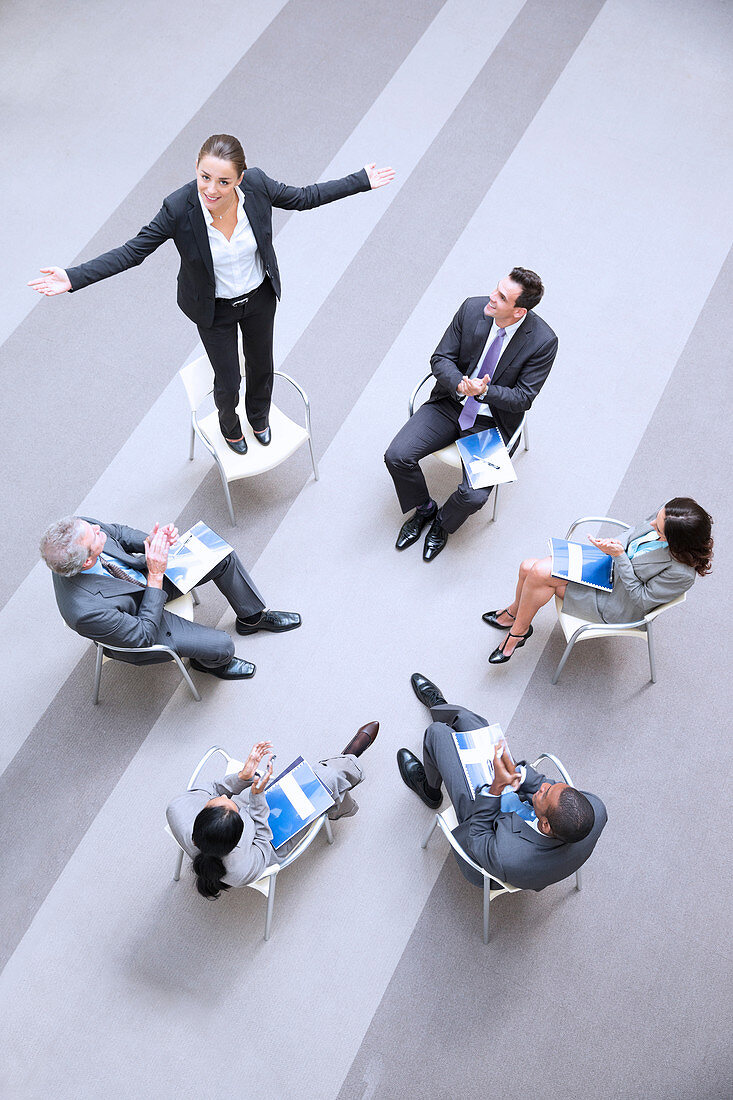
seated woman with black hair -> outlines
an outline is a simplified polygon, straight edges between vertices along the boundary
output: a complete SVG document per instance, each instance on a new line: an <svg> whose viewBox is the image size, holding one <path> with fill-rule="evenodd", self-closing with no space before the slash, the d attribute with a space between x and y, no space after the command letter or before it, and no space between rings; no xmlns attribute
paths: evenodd
<svg viewBox="0 0 733 1100"><path fill-rule="evenodd" d="M712 517L691 498L678 497L668 501L656 514L625 532L622 539L588 537L591 543L614 558L613 587L610 593L551 576L552 558L527 559L521 563L514 601L506 609L486 612L481 618L490 625L509 633L489 658L489 664L501 664L509 660L515 649L521 648L533 632L531 623L537 611L555 595L563 599L563 611L572 616L598 623L622 623L640 620L650 611L682 594L692 586L697 575L703 576L710 572L713 550Z"/></svg>
<svg viewBox="0 0 733 1100"><path fill-rule="evenodd" d="M255 770L262 759L272 751L271 743L263 741L254 745L240 772L184 793L171 802L166 811L169 826L176 840L192 859L198 892L206 898L218 898L220 891L254 882L272 863L281 862L300 840L300 834L275 850L271 845L272 833L268 824L269 808L263 792L272 775L272 759L262 777L255 777ZM324 759L312 767L337 804L327 814L331 820L355 815L359 807L349 792L365 777L357 759L378 735L379 723L371 722L360 728L340 756Z"/></svg>

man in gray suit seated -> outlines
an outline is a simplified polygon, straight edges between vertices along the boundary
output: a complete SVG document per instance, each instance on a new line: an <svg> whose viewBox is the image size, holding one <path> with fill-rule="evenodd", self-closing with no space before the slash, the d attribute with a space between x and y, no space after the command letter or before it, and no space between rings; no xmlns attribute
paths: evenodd
<svg viewBox="0 0 733 1100"><path fill-rule="evenodd" d="M486 719L462 707L448 704L436 685L417 672L411 678L415 694L431 712L433 721L424 734L423 763L405 747L397 752L398 766L404 782L433 810L442 804L441 783L445 784L459 822L453 836L472 859L500 881L522 889L538 891L575 873L589 857L607 821L606 807L596 795L576 790L564 783L549 781L527 764L517 768L504 747L494 758L495 777L490 786L481 788L472 800L451 732L466 731L488 726ZM459 858L459 865L465 877L477 886L482 884L480 875Z"/></svg>
<svg viewBox="0 0 733 1100"><path fill-rule="evenodd" d="M496 426L507 444L548 377L559 346L555 332L534 311L545 290L537 273L515 266L489 296L472 297L463 302L429 361L436 383L427 401L415 412L397 434L385 453L385 462L392 477L402 512L415 511L402 525L395 546L400 552L417 541L425 524L431 524L424 543L423 560L432 561L446 545L448 537L487 502L492 488L472 488L465 474L458 488L440 508L430 495L419 461L461 438Z"/></svg>
<svg viewBox="0 0 733 1100"><path fill-rule="evenodd" d="M50 526L41 539L41 556L52 571L57 605L66 623L78 633L97 642L122 647L139 648L163 643L183 657L190 657L192 668L228 680L249 678L255 674L255 665L234 656L234 643L227 633L188 621L165 610L166 600L181 594L164 575L170 547L178 540L178 530L171 524L161 527L157 523L150 534L120 524L105 524L90 518L70 516ZM247 635L262 630L282 632L301 626L298 613L267 610L263 597L233 551L198 583L214 582L235 612L237 633ZM155 654L130 653L116 658L135 664L156 663L165 658Z"/></svg>

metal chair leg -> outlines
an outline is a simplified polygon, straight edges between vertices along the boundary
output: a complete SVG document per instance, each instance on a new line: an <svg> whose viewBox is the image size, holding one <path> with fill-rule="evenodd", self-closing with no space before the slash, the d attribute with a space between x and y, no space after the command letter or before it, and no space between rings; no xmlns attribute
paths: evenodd
<svg viewBox="0 0 733 1100"><path fill-rule="evenodd" d="M273 874L269 880L269 887L266 912L265 934L264 937L265 941L268 941L270 937L272 919L274 908L275 893L277 874Z"/></svg>
<svg viewBox="0 0 733 1100"><path fill-rule="evenodd" d="M196 434L193 425L191 427L190 439L189 456L189 461L193 461L194 457L194 450Z"/></svg>
<svg viewBox="0 0 733 1100"><path fill-rule="evenodd" d="M495 522L497 515L498 511L499 489L498 485L494 487L494 491L493 510L491 522Z"/></svg>
<svg viewBox="0 0 733 1100"><path fill-rule="evenodd" d="M558 684L557 683L572 650L575 639L573 636L567 643L565 650L552 679L552 684Z"/></svg>
<svg viewBox="0 0 733 1100"><path fill-rule="evenodd" d="M104 654L103 649L100 645L96 645L96 658L95 673L93 695L93 704L97 705L99 701L99 695L101 679L103 658Z"/></svg>
<svg viewBox="0 0 733 1100"><path fill-rule="evenodd" d="M316 461L313 447L312 440L309 435L308 441L312 465L313 466L314 478L316 481L319 480L319 475Z"/></svg>
<svg viewBox="0 0 733 1100"><path fill-rule="evenodd" d="M422 849L426 849L429 841L434 831L437 826L437 815L435 815L430 826L430 827L421 844Z"/></svg>
<svg viewBox="0 0 733 1100"><path fill-rule="evenodd" d="M334 840L332 828L330 821L327 816L324 820L324 824L327 840L330 845L334 843Z"/></svg>
<svg viewBox="0 0 733 1100"><path fill-rule="evenodd" d="M489 940L489 927L490 905L490 878L484 875L483 886L483 940L484 944L488 944Z"/></svg>
<svg viewBox="0 0 733 1100"><path fill-rule="evenodd" d="M196 701L201 701L201 696L196 687L188 671L179 655L174 654L174 659L179 669L193 696Z"/></svg>
<svg viewBox="0 0 733 1100"><path fill-rule="evenodd" d="M525 452L529 450L528 430L526 421L522 431L522 435L524 447Z"/></svg>
<svg viewBox="0 0 733 1100"><path fill-rule="evenodd" d="M191 590L191 595L193 600L194 606L198 606L200 604L200 600L196 592L195 588Z"/></svg>
<svg viewBox="0 0 733 1100"><path fill-rule="evenodd" d="M648 645L649 662L650 666L651 682L656 683L657 676L656 678L655 656L652 633L652 625L650 621L646 625L646 629Z"/></svg>
<svg viewBox="0 0 733 1100"><path fill-rule="evenodd" d="M184 853L183 849L181 849L178 854L174 871L173 880L177 882L179 881L181 872Z"/></svg>
<svg viewBox="0 0 733 1100"><path fill-rule="evenodd" d="M576 890L579 891L581 890L582 886L581 870L578 869L575 876L576 880Z"/></svg>
<svg viewBox="0 0 733 1100"><path fill-rule="evenodd" d="M231 520L233 526L237 526L228 484L225 476L222 470L220 468L220 474L223 488Z"/></svg>

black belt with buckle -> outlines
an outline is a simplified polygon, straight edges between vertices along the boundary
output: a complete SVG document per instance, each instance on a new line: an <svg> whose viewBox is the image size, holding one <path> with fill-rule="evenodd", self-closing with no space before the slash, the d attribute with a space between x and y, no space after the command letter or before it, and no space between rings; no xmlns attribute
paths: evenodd
<svg viewBox="0 0 733 1100"><path fill-rule="evenodd" d="M232 299L218 298L215 301L225 303L231 307L235 307L247 303L261 288L263 284L261 284L246 294Z"/></svg>

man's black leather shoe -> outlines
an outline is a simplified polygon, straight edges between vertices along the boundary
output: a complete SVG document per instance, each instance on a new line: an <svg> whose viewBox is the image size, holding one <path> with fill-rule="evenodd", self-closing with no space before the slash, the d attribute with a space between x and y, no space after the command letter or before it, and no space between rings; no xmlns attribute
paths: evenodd
<svg viewBox="0 0 733 1100"><path fill-rule="evenodd" d="M233 657L227 664L213 668L205 666L201 664L193 658L189 659L191 667L198 671L212 675L225 680L234 680L250 678L255 674L256 669L255 665L237 657Z"/></svg>
<svg viewBox="0 0 733 1100"><path fill-rule="evenodd" d="M436 685L426 677L419 673L414 673L411 677L411 683L414 691L417 697L428 709L438 705L445 704L446 700Z"/></svg>
<svg viewBox="0 0 733 1100"><path fill-rule="evenodd" d="M236 624L237 633L241 635L250 635L262 630L273 632L285 632L299 627L302 621L299 613L265 610L257 623L250 624L237 617Z"/></svg>
<svg viewBox="0 0 733 1100"><path fill-rule="evenodd" d="M423 554L423 560L427 562L433 560L444 548L448 539L448 533L443 527L436 516L425 539Z"/></svg>
<svg viewBox="0 0 733 1100"><path fill-rule="evenodd" d="M401 527L395 546L397 550L401 551L408 547L417 541L423 529L435 516L435 512L430 513L426 516L422 516L417 510Z"/></svg>
<svg viewBox="0 0 733 1100"><path fill-rule="evenodd" d="M225 441L227 445L232 451L241 456L246 455L248 450L246 440L243 438L237 441L230 440L225 437Z"/></svg>
<svg viewBox="0 0 733 1100"><path fill-rule="evenodd" d="M405 748L401 748L397 754L397 761L400 774L405 784L418 795L421 800L431 809L438 809L442 802L442 795L440 791L429 787L427 783L424 767L420 761L412 752Z"/></svg>
<svg viewBox="0 0 733 1100"><path fill-rule="evenodd" d="M254 431L255 437L260 444L267 447L271 441L271 429L269 425L261 432Z"/></svg>

